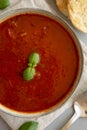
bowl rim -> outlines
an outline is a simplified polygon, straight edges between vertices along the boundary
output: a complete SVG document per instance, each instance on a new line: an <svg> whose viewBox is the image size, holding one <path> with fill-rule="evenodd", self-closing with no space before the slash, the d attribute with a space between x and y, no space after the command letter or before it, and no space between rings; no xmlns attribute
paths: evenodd
<svg viewBox="0 0 87 130"><path fill-rule="evenodd" d="M10 18L21 14L40 14L40 15L48 17L56 21L66 29L67 31L71 36L75 43L76 47L78 51L80 61L79 66L77 77L75 80L74 84L72 88L65 96L61 101L62 102L59 102L53 106L47 109L41 111L35 112L22 112L18 111L8 108L5 106L1 104L0 105L0 109L1 111L14 116L21 117L33 117L45 115L49 113L54 111L54 110L58 109L64 105L67 101L73 94L77 87L79 82L82 75L83 69L83 55L82 48L80 42L75 33L73 30L73 29L62 17L55 15L52 13L48 11L42 9L28 8L22 8L20 9L16 9L8 11L2 14L1 13L0 19L0 23L1 23Z"/></svg>

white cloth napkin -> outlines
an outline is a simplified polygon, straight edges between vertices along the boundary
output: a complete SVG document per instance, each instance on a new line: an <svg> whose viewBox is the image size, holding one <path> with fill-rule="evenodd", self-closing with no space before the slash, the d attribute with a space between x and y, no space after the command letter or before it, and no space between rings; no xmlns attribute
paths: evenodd
<svg viewBox="0 0 87 130"><path fill-rule="evenodd" d="M45 128L51 123L67 109L71 106L77 97L83 92L87 90L87 48L84 43L81 42L82 50L83 50L84 60L84 64L83 73L80 81L77 88L71 98L60 108L50 114L40 117L36 118L31 118L33 119L27 118L21 118L12 116L5 113L1 111L0 110L0 115L8 124L12 129L13 130L17 130L20 126L22 124L27 121L32 120L38 121L39 123L39 125L38 130L43 130ZM18 0L20 1L16 0L10 0L11 4L10 7L9 7L3 11L0 11L0 13L3 13L9 10L13 9L26 7L31 8L38 8L50 11L51 12L56 15L58 15L55 10L54 11L52 7L50 3L49 5L49 0Z"/></svg>

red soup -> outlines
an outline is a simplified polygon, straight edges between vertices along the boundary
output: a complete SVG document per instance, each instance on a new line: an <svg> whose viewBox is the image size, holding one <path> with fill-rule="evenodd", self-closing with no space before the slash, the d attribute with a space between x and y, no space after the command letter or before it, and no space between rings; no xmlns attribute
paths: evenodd
<svg viewBox="0 0 87 130"><path fill-rule="evenodd" d="M72 38L68 32L57 22L48 17L37 14L22 14L8 19L0 24L0 104L4 105L9 108L17 111L26 112L34 112L41 111L45 109L47 109L55 105L63 99L66 95L71 90L78 72L79 60L78 52L76 48L75 44ZM23 72L27 66L28 62L29 55L34 52L39 53L40 57L40 61L36 67L35 66L36 72L36 73L33 79L26 82L23 78Z"/></svg>

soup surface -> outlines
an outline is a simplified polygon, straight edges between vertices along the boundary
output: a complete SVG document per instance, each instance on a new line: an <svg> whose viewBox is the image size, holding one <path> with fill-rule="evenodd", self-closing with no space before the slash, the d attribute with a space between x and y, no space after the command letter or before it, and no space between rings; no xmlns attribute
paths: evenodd
<svg viewBox="0 0 87 130"><path fill-rule="evenodd" d="M22 14L8 19L0 24L0 104L2 104L9 108L19 111L26 112L32 112L41 111L45 109L47 109L55 105L63 99L67 93L71 90L78 71L79 59L77 50L73 40L72 39L68 32L57 22L48 17L37 14ZM23 78L23 72L27 65L29 55L33 52L37 52L40 56L40 61L38 65L36 67L36 74L33 79L29 81L25 81Z"/></svg>

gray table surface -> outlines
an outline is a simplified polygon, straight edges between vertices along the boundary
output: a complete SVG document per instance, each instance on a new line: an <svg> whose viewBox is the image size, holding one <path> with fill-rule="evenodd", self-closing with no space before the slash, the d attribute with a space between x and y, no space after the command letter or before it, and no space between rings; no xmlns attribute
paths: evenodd
<svg viewBox="0 0 87 130"><path fill-rule="evenodd" d="M74 107L70 108L67 110L59 117L52 122L51 125L50 125L46 128L43 130L61 130L62 127L68 120L73 114L74 112L73 108ZM59 12L55 4L55 1L51 1L47 0L47 1L55 11L59 13L63 19L64 18L73 28L75 33L76 33L77 37L82 41L83 41L83 42L87 47L87 34L81 32L75 29L71 24L69 20ZM69 129L70 130L87 130L87 118L81 118L77 120ZM0 130L11 130L8 125L4 122L2 118L0 118Z"/></svg>

